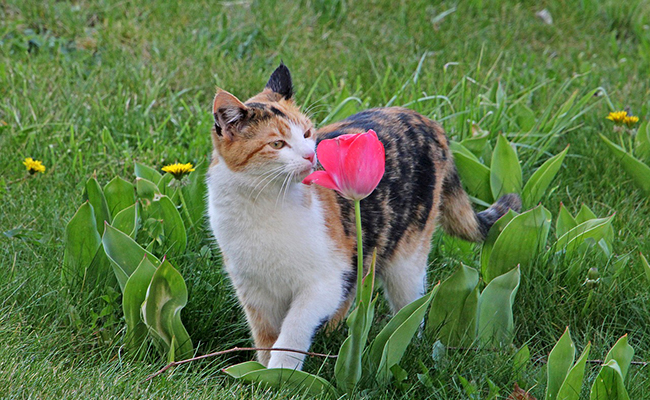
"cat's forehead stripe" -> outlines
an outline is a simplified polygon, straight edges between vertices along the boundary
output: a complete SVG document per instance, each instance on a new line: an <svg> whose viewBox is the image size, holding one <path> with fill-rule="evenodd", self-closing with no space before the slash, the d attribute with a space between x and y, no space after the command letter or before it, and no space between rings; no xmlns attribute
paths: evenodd
<svg viewBox="0 0 650 400"><path fill-rule="evenodd" d="M249 103L244 104L249 108L253 108L262 110L270 112L277 116L284 118L288 118L287 115L276 107L272 105L267 105L263 103L253 102Z"/></svg>

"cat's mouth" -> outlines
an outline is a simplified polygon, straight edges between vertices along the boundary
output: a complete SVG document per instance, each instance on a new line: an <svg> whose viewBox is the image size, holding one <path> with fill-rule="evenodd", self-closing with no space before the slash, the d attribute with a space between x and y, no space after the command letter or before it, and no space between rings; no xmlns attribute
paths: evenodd
<svg viewBox="0 0 650 400"><path fill-rule="evenodd" d="M314 167L313 166L309 166L302 169L298 172L296 177L298 181L301 181L314 171Z"/></svg>

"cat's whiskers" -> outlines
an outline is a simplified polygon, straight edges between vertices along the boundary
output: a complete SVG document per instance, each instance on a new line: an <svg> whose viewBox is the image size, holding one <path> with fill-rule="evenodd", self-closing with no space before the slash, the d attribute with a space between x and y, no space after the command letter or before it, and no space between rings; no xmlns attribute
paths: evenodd
<svg viewBox="0 0 650 400"><path fill-rule="evenodd" d="M286 175L283 181L277 196L276 201L276 206L277 208L280 197L283 197L282 203L284 203L284 199L283 192L285 189L285 184L288 191L288 188L290 183L290 179L293 173L294 172L290 172L290 173ZM286 191L285 194L286 196Z"/></svg>
<svg viewBox="0 0 650 400"><path fill-rule="evenodd" d="M256 196L254 200L256 202L259 197L267 186L273 182L277 177L281 176L285 172L284 168L278 172L271 177L272 178L267 179L268 181L259 191Z"/></svg>
<svg viewBox="0 0 650 400"><path fill-rule="evenodd" d="M256 189L270 177L277 172L285 169L285 165L282 165L275 167L267 171L262 174L254 181L255 185L251 190L250 195L252 196Z"/></svg>

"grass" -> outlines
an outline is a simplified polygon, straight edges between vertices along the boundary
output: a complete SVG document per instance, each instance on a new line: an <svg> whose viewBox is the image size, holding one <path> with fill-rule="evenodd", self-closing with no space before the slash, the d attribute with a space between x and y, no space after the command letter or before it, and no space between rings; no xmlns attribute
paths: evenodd
<svg viewBox="0 0 650 400"><path fill-rule="evenodd" d="M524 272L515 307L516 346L529 345L535 361L546 356L567 325L580 351L591 340L593 358L602 358L617 338L629 332L636 360L650 360L650 293L637 254L650 254L650 201L626 177L596 135L612 131L604 117L608 111L628 106L645 121L650 114L650 31L647 26L650 5L645 1L581 0L530 2L487 0L426 2L377 0L364 4L342 0L193 2L3 0L0 4L0 279L0 396L7 398L93 398L282 398L303 395L289 390L273 391L236 383L219 372L221 367L250 359L252 354L238 354L177 369L171 375L143 384L142 379L162 366L163 360L132 361L122 352L121 314L94 320L89 311L112 305L96 296L83 303L62 292L60 281L64 226L81 202L82 184L94 173L103 185L116 174L131 180L134 160L159 167L169 162L205 162L210 154L211 100L217 85L244 99L260 90L281 59L292 69L298 100L317 123L339 119L362 108L403 104L440 121L453 139L471 136L472 125L494 133L501 131L522 145L518 148L526 179L543 160L570 144L569 156L543 203L556 217L561 201L575 214L583 202L601 216L616 212L614 253L632 257L621 266L594 253L581 258L540 262ZM191 297L182 317L200 354L249 343L247 327L220 264L220 258L205 229L192 237L187 254L173 261L187 280ZM406 387L372 385L363 395L369 398L467 398L460 377L476 382L484 399L491 379L505 398L514 384L513 351L490 352L452 351L438 363L431 358L432 342L417 338L402 364L409 374ZM600 86L599 95L572 109L570 118L555 126L555 139L548 143L518 140L521 106L531 109L537 119L554 117L574 91L579 98ZM445 279L459 261L437 234L431 256L430 281ZM628 383L630 398L642 398L650 389L648 368L633 366ZM521 373L535 397L542 398L545 386L544 364L539 360ZM341 343L343 332L317 334L313 351L334 352ZM589 267L598 267L603 280L585 312L588 290L582 285ZM24 179L23 157L41 159L47 167L45 174ZM305 368L331 378L333 366L311 358ZM545 7L555 22L547 26L534 14ZM385 304L380 307L379 325L387 319ZM593 365L588 370L589 386L598 371ZM476 266L476 255L464 261Z"/></svg>

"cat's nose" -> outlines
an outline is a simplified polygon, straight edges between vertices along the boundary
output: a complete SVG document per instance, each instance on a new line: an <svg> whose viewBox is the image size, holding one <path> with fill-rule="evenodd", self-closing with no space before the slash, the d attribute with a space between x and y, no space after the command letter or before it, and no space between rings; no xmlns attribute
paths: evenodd
<svg viewBox="0 0 650 400"><path fill-rule="evenodd" d="M315 153L313 152L311 152L307 154L302 157L310 162L313 163L315 158Z"/></svg>

